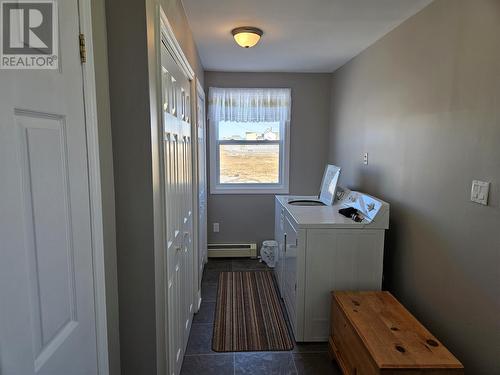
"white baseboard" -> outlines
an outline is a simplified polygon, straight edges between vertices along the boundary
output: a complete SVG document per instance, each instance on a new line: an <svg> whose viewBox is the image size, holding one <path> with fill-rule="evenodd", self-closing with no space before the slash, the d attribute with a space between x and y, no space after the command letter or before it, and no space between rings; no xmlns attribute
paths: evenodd
<svg viewBox="0 0 500 375"><path fill-rule="evenodd" d="M257 258L257 243L242 243L236 244L208 244L208 258L235 257L244 257Z"/></svg>

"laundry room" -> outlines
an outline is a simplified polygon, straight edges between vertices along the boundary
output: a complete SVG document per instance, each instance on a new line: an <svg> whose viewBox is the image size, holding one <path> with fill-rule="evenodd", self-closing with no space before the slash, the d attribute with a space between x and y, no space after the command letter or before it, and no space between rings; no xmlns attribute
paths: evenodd
<svg viewBox="0 0 500 375"><path fill-rule="evenodd" d="M500 375L500 0L0 0L0 375Z"/></svg>

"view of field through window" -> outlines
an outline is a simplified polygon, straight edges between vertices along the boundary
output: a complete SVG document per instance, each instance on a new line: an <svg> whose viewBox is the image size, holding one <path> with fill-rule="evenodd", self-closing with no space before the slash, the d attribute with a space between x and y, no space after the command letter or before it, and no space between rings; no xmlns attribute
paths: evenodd
<svg viewBox="0 0 500 375"><path fill-rule="evenodd" d="M279 183L279 145L220 145L220 183Z"/></svg>
<svg viewBox="0 0 500 375"><path fill-rule="evenodd" d="M219 146L219 179L220 183L232 184L254 184L258 183L275 184L280 182L279 176L280 164L280 144L266 144L266 141L278 141L280 138L280 126L279 122L262 122L258 123L240 122L219 122L219 140L225 142ZM251 141L253 144L244 144L244 141ZM230 141L236 141L233 145ZM243 140L243 144L237 142Z"/></svg>

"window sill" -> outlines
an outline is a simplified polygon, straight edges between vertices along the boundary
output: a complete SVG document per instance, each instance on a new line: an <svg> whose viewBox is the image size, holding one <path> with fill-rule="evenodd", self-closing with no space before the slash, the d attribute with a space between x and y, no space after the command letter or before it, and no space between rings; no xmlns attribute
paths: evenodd
<svg viewBox="0 0 500 375"><path fill-rule="evenodd" d="M254 188L248 187L250 188L237 187L239 188L231 187L222 187L218 186L210 189L210 194L215 195L231 194L232 195L263 195L288 194L289 192L288 187L272 187Z"/></svg>

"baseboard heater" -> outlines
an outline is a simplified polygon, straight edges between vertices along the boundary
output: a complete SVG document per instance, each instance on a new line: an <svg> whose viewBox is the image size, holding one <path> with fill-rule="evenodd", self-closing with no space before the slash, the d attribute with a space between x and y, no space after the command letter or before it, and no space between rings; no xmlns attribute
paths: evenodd
<svg viewBox="0 0 500 375"><path fill-rule="evenodd" d="M257 258L257 243L240 243L238 244L208 244L208 257L214 258L229 257L244 257Z"/></svg>

